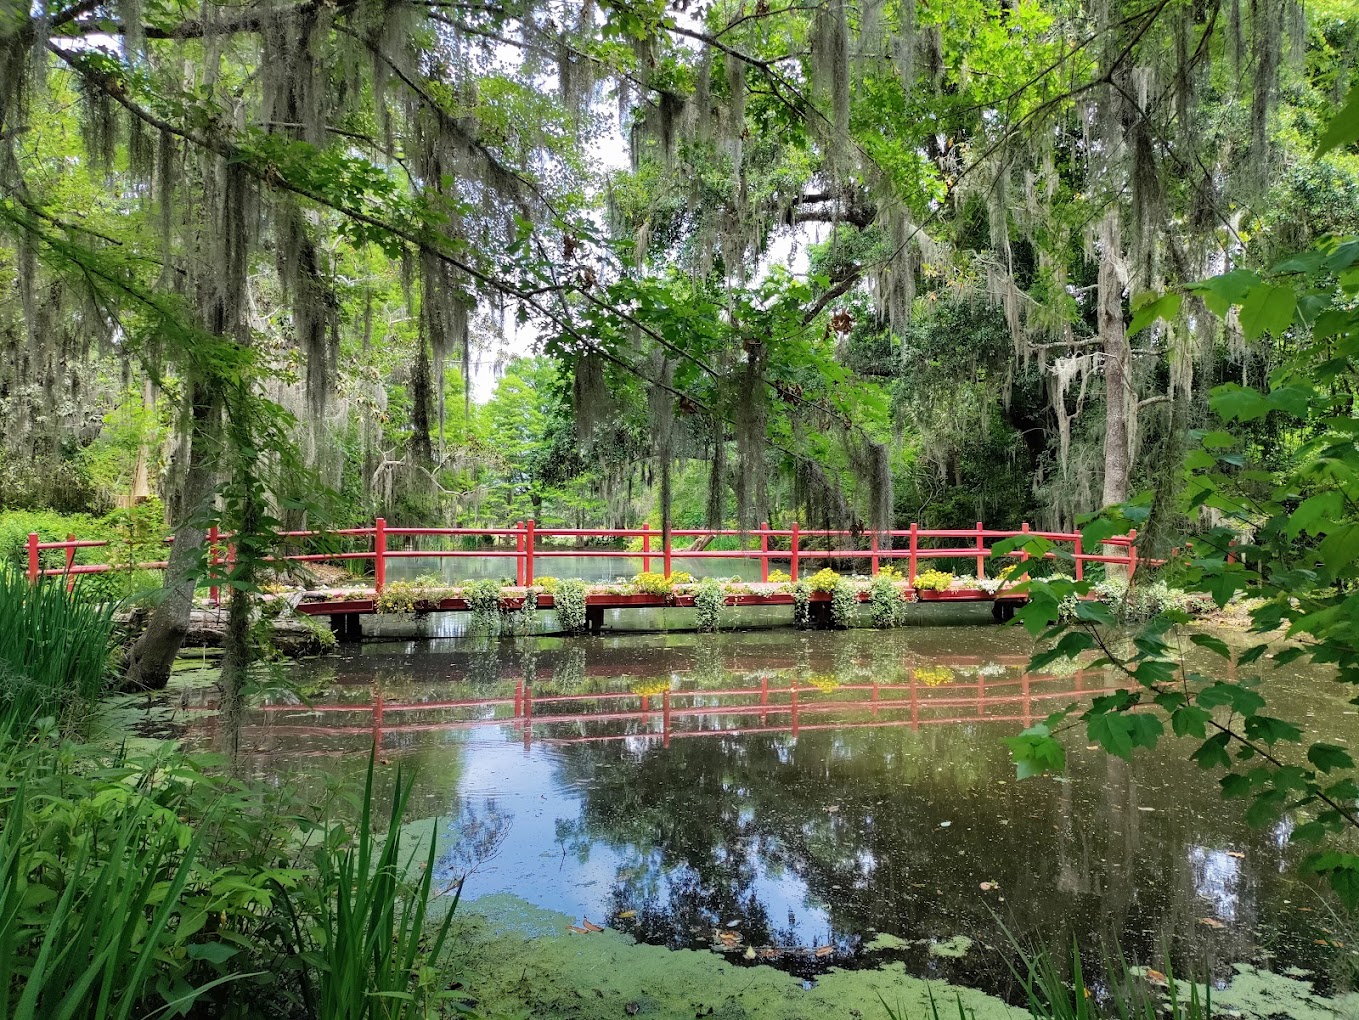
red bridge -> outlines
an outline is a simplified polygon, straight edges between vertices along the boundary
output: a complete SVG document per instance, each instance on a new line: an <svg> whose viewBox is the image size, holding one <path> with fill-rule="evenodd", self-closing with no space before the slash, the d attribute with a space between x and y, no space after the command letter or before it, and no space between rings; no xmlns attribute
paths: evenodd
<svg viewBox="0 0 1359 1020"><path fill-rule="evenodd" d="M647 526L616 529L543 528L531 519L506 528L401 528L378 517L370 527L279 533L275 554L267 559L282 571L287 564L371 562L371 585L306 591L296 610L309 615L345 616L374 613L393 561L499 557L514 567L515 584L502 593L502 608L521 609L543 562L562 557L633 560L643 572L658 571L670 579L673 559L758 563L760 580L726 592L727 605L752 606L792 605L794 595L769 580L772 569L784 569L793 583L807 562L850 564L875 577L885 565L901 571L903 597L923 600L990 602L1012 606L1026 597L989 584L934 591L914 588L919 571L939 561L962 563L983 579L990 559L1027 562L1031 553L1021 550L999 556L992 551L997 542L1018 537L1045 540L1044 558L1065 560L1077 581L1083 578L1087 563L1117 564L1131 577L1137 568L1136 532L1107 539L1099 552L1085 552L1079 532L1033 532L1026 523L1018 530L987 529L981 521L970 529L927 529L913 523L907 529L861 531L762 526L751 530L672 529L668 534ZM119 570L164 570L166 560L125 563L87 562L94 549L107 548L110 542L85 540L43 541L35 532L28 537L28 577L35 582L42 577L63 577L71 584L80 575ZM693 594L680 589L664 595L610 591L602 584L587 592L586 604L592 626L601 620L604 608L693 606ZM218 599L218 584L230 571L235 559L231 535L209 529L205 567L213 603ZM456 592L417 605L421 612L468 610L468 601ZM713 539L737 540L742 549L707 549ZM552 609L552 594L539 591L535 604ZM812 592L812 603L829 603L829 593Z"/></svg>

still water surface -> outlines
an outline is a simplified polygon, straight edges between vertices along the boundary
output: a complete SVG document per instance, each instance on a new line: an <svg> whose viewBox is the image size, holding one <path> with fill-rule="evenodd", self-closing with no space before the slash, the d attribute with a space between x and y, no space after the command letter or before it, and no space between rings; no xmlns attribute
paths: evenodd
<svg viewBox="0 0 1359 1020"><path fill-rule="evenodd" d="M1070 740L1068 775L1017 782L1003 740L1054 709L1112 685L1102 670L1026 677L1027 643L1010 627L935 627L883 632L628 635L601 639L454 640L365 645L297 666L296 681L316 693L315 710L280 703L248 714L242 744L255 771L306 783L308 775L359 776L375 736L383 760L417 767L416 812L440 818L442 877L466 876L465 897L509 892L540 906L672 947L705 947L802 973L900 959L914 972L994 991L1010 984L1001 954L966 949L1006 943L1002 924L1028 945L1100 947L1116 942L1137 959L1160 961L1166 945L1176 966L1225 980L1236 962L1307 975L1323 989L1346 983L1353 954L1312 884L1296 876L1288 822L1261 831L1244 825L1238 805L1221 802L1214 779L1186 760L1193 744L1171 740L1130 764ZM1265 672L1274 713L1310 724L1314 739L1359 742L1359 716L1321 677L1292 667ZM715 937L724 930L740 933L735 947Z"/></svg>

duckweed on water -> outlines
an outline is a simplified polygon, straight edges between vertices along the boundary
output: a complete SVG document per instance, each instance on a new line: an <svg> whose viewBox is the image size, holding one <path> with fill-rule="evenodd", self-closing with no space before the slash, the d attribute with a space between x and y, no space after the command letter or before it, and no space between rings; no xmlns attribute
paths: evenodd
<svg viewBox="0 0 1359 1020"><path fill-rule="evenodd" d="M927 1017L931 994L952 1015L960 1001L966 1016L978 1020L1021 1020L1027 1012L976 990L910 976L895 962L877 969L831 970L809 986L796 976L765 966L740 966L707 951L670 949L637 943L613 930L581 935L567 933L567 927L580 921L502 893L478 898L456 922L457 970L468 974L467 991L481 1015L613 1020L629 1015L678 1020L709 1016L733 1020L886 1019L885 1001L899 1017ZM1330 998L1317 996L1308 982L1238 964L1233 981L1211 993L1215 1009L1243 1020L1350 1020L1359 1015L1359 993ZM957 935L931 944L933 956L958 956L974 950L972 939ZM904 940L881 933L866 948L887 950L905 946Z"/></svg>

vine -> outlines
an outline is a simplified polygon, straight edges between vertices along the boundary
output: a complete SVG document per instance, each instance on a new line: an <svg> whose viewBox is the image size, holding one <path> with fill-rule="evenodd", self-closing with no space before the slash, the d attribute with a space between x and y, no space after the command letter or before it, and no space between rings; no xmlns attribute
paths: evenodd
<svg viewBox="0 0 1359 1020"><path fill-rule="evenodd" d="M836 628L846 629L853 626L858 611L858 595L856 587L850 582L842 578L837 580L831 590L831 615L833 623Z"/></svg>
<svg viewBox="0 0 1359 1020"><path fill-rule="evenodd" d="M586 619L586 586L582 581L570 579L560 579L556 581L553 597L561 629L570 634L579 634L584 630Z"/></svg>
<svg viewBox="0 0 1359 1020"><path fill-rule="evenodd" d="M496 580L487 579L473 583L467 588L464 596L472 615L471 629L494 634L499 632L501 624L502 603L500 583Z"/></svg>
<svg viewBox="0 0 1359 1020"><path fill-rule="evenodd" d="M725 607L725 596L721 584L713 578L705 578L699 585L694 596L694 605L697 612L697 625L700 632L711 633L718 629L723 608Z"/></svg>
<svg viewBox="0 0 1359 1020"><path fill-rule="evenodd" d="M810 606L811 587L806 581L800 581L791 586L790 592L793 600L793 613L794 625L799 629L809 629L811 625Z"/></svg>
<svg viewBox="0 0 1359 1020"><path fill-rule="evenodd" d="M901 591L891 577L881 573L871 581L869 589L869 602L871 615L874 626L883 629L895 627L900 623L904 604Z"/></svg>

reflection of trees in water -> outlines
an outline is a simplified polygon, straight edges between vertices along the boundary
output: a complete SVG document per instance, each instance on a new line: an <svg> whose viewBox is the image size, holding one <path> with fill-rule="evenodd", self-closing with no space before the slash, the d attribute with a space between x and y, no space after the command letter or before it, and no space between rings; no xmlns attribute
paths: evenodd
<svg viewBox="0 0 1359 1020"><path fill-rule="evenodd" d="M436 861L436 874L442 883L460 883L482 866L497 856L510 833L514 818L513 813L501 807L495 798L487 797L478 805L467 799L460 804L458 813L448 824L447 830L451 843L450 848Z"/></svg>
<svg viewBox="0 0 1359 1020"><path fill-rule="evenodd" d="M586 661L584 646L574 643L566 648L563 655L553 664L551 683L554 689L562 693L574 693L582 688L586 675L585 671Z"/></svg>
<svg viewBox="0 0 1359 1020"><path fill-rule="evenodd" d="M625 858L610 894L614 912L636 911L632 930L647 941L679 946L706 941L713 926L737 919L747 944L791 945L799 939L794 925L776 930L764 890L782 884L781 897L814 910L824 904L837 939L880 929L912 940L966 934L986 944L1005 945L992 910L1029 945L1054 947L1062 958L1073 939L1093 952L1116 941L1137 959L1158 960L1162 943L1174 940L1177 970L1208 965L1220 976L1254 951L1248 935L1200 923L1214 906L1185 880L1203 847L1247 846L1231 891L1243 919L1254 919L1263 900L1280 901L1292 893L1276 852L1220 809L1199 815L1188 804L1214 804L1210 784L1194 776L1187 782L1173 759L1134 766L1099 755L1084 760L1072 781L1016 783L998 728L928 730L845 730L804 733L796 740L765 735L676 741L671 747L621 753L616 745L574 745L564 751L563 777L582 793L581 813L569 828L575 846L604 842ZM1009 980L1000 954L976 952L961 960L934 961L942 976L965 977L999 989ZM1152 813L1138 790L1165 784ZM982 882L999 884L988 895Z"/></svg>

